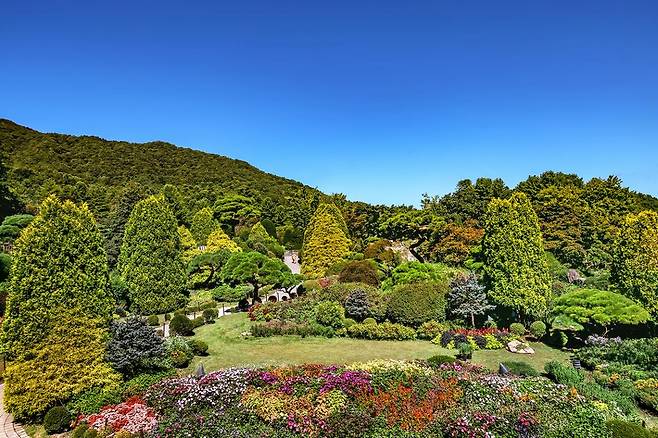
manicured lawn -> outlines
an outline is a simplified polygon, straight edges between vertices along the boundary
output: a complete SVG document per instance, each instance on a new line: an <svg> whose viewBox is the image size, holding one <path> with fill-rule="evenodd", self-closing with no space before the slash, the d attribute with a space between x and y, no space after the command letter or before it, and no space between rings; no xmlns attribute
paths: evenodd
<svg viewBox="0 0 658 438"><path fill-rule="evenodd" d="M375 341L344 338L334 338L330 339L318 337L281 336L266 338L246 338L241 336L241 332L247 332L251 323L244 313L221 317L213 324L201 327L196 330L196 337L208 343L209 347L209 356L194 359L188 370L192 372L201 361L207 371L232 366L263 366L306 363L350 363L381 358L392 359L424 359L437 354L455 355L455 351L442 348L424 340L410 341ZM482 364L496 370L500 361L507 360L525 360L541 371L545 362L555 359L564 360L568 359L568 354L550 348L542 344L532 344L538 353L529 357L510 353L504 350L490 351L479 351L474 354L474 362Z"/></svg>

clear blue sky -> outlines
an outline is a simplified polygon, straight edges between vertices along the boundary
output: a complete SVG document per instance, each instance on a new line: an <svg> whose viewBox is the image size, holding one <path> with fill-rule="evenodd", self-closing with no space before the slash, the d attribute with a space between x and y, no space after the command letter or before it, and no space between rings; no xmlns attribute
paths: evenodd
<svg viewBox="0 0 658 438"><path fill-rule="evenodd" d="M490 1L244 1L50 1L3 0L0 27L0 115L42 131L84 134L141 142L157 139L245 160L267 171L298 180L328 192L344 192L350 199L387 203L418 203L422 192L441 194L452 190L459 179L499 175L510 185L548 169L575 172L585 177L619 175L630 188L658 195L658 1Z"/></svg>

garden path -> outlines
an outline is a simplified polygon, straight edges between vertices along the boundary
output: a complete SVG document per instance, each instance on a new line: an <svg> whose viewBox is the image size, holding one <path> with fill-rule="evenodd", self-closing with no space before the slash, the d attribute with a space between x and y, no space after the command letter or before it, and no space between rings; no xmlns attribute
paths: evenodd
<svg viewBox="0 0 658 438"><path fill-rule="evenodd" d="M22 427L22 426L14 422L11 414L7 413L4 409L2 402L4 397L4 384L0 384L0 419L1 423L0 430L0 438L29 438L27 434Z"/></svg>

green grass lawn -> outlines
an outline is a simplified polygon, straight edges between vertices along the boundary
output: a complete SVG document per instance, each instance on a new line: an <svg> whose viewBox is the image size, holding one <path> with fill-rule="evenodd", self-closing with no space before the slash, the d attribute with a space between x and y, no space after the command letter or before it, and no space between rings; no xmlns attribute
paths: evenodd
<svg viewBox="0 0 658 438"><path fill-rule="evenodd" d="M334 338L286 336L263 338L242 338L241 333L249 331L250 323L245 313L220 317L215 323L198 328L195 337L209 343L209 357L195 357L188 370L192 372L201 361L207 371L234 366L263 366L306 363L350 363L381 358L392 359L425 359L437 354L454 355L456 351L443 348L424 340L408 341L376 341L345 338ZM485 351L478 351L474 353L473 361L496 370L500 361L507 360L526 361L542 372L545 363L550 360L568 360L568 354L541 344L532 344L537 353L529 356L510 353L505 350Z"/></svg>

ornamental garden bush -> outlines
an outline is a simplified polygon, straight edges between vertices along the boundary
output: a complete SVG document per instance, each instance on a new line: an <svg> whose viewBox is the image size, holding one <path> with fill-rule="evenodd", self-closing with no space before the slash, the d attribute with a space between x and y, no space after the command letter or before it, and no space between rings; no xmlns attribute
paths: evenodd
<svg viewBox="0 0 658 438"><path fill-rule="evenodd" d="M351 337L375 340L411 340L416 338L416 333L414 329L403 325L387 322L377 324L376 322L372 323L364 323L358 324L354 324L347 329L347 334Z"/></svg>
<svg viewBox="0 0 658 438"><path fill-rule="evenodd" d="M445 282L425 282L423 283L416 283L406 284L396 287L391 293L387 311L388 317L394 322L413 327L419 327L422 323L433 320L440 321L445 321L446 315L446 295L448 291L448 284Z"/></svg>
<svg viewBox="0 0 658 438"><path fill-rule="evenodd" d="M485 349L490 350L505 348L506 344L516 337L507 331L490 328L484 329L456 329L445 331L433 339L432 342L445 348L459 348L460 345L465 343L470 345L473 350Z"/></svg>
<svg viewBox="0 0 658 438"><path fill-rule="evenodd" d="M512 323L509 328L510 332L515 335L521 337L519 336L524 336L526 332L526 329L524 325L520 323Z"/></svg>
<svg viewBox="0 0 658 438"><path fill-rule="evenodd" d="M178 313L174 316L171 321L169 327L170 332L175 335L186 336L190 336L194 334L194 325L193 321L189 319L186 315Z"/></svg>
<svg viewBox="0 0 658 438"><path fill-rule="evenodd" d="M329 301L319 303L315 308L315 319L319 324L336 329L344 327L345 312L343 308L339 303Z"/></svg>
<svg viewBox="0 0 658 438"><path fill-rule="evenodd" d="M45 431L49 434L54 434L63 432L69 430L72 419L71 415L65 407L61 406L56 406L50 409L49 409L44 418L43 424Z"/></svg>
<svg viewBox="0 0 658 438"><path fill-rule="evenodd" d="M540 321L535 321L531 324L530 328L530 332L534 338L539 340L540 339L546 334L546 325L544 322Z"/></svg>

